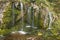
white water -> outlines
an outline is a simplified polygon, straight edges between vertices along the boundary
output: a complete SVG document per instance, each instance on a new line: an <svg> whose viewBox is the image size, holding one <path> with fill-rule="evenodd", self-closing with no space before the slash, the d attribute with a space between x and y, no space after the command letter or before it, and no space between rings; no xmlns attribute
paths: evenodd
<svg viewBox="0 0 60 40"><path fill-rule="evenodd" d="M12 34L19 33L23 35L27 34L27 32L23 31L15 31L11 32Z"/></svg>
<svg viewBox="0 0 60 40"><path fill-rule="evenodd" d="M32 27L28 25L25 27L29 28Z"/></svg>

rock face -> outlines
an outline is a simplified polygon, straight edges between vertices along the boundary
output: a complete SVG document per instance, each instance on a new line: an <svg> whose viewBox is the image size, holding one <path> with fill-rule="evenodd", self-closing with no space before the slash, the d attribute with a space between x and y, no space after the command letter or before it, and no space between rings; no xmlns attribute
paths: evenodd
<svg viewBox="0 0 60 40"><path fill-rule="evenodd" d="M0 1L0 23L3 23L2 18L3 18L3 14L6 10L5 11L6 8L9 4L9 2L6 2Z"/></svg>

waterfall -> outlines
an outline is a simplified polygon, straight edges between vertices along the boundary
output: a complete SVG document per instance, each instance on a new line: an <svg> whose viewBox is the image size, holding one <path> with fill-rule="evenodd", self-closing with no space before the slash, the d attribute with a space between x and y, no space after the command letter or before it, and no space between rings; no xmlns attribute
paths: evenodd
<svg viewBox="0 0 60 40"><path fill-rule="evenodd" d="M52 14L49 10L47 6L46 10L47 14L46 12L44 23L44 27L46 27L48 21L48 28L46 29L51 29L52 23L53 17L52 19Z"/></svg>
<svg viewBox="0 0 60 40"><path fill-rule="evenodd" d="M48 13L49 17L49 22L48 29L51 29L52 23L52 19L53 19L52 17L52 13L50 12Z"/></svg>
<svg viewBox="0 0 60 40"><path fill-rule="evenodd" d="M32 24L32 28L34 28L34 11L33 7L35 7L33 5L35 4L31 3L31 7L32 5L31 10L31 14Z"/></svg>
<svg viewBox="0 0 60 40"><path fill-rule="evenodd" d="M27 10L27 20L29 24L25 27L32 27L30 26L31 22L30 24L31 18L31 7L28 7Z"/></svg>
<svg viewBox="0 0 60 40"><path fill-rule="evenodd" d="M28 8L28 19L27 20L28 20L28 22L30 23L30 20L31 20L31 9L30 8ZM29 20L28 20L29 19Z"/></svg>
<svg viewBox="0 0 60 40"><path fill-rule="evenodd" d="M14 1L12 4L12 12L13 22L12 24L14 27L15 21L14 22L15 18L14 7Z"/></svg>
<svg viewBox="0 0 60 40"><path fill-rule="evenodd" d="M17 31L21 34L26 34L28 33L23 30L24 25L23 21L24 23L23 12L23 4L21 0L20 1L21 8L21 12L22 16L21 14L22 18L22 22L21 20L22 24L22 27L20 31Z"/></svg>
<svg viewBox="0 0 60 40"><path fill-rule="evenodd" d="M21 0L20 1L21 8L21 12L22 16L21 14L22 18L22 22L21 20L22 24L22 31L23 29L23 24L24 26L23 22L24 18L23 20L23 2L22 4Z"/></svg>

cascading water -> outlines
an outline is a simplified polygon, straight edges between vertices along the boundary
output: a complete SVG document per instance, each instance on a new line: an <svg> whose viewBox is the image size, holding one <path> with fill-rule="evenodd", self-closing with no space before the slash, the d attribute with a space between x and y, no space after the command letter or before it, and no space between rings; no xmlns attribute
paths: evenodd
<svg viewBox="0 0 60 40"><path fill-rule="evenodd" d="M14 22L15 18L14 7L14 2L12 2L12 15L13 19L12 24L14 27L15 21Z"/></svg>
<svg viewBox="0 0 60 40"><path fill-rule="evenodd" d="M52 21L52 14L47 7L46 10L48 12L45 16L44 25L45 28L48 20L48 28L46 29L51 29Z"/></svg>
<svg viewBox="0 0 60 40"><path fill-rule="evenodd" d="M34 2L36 1L34 0L33 1L31 4L31 15L32 25L31 25L33 29L37 29L37 26L36 28L34 24L35 22L34 23L35 18L35 10L33 9L36 9L36 12L38 15L39 11L38 12L39 8Z"/></svg>
<svg viewBox="0 0 60 40"><path fill-rule="evenodd" d="M50 12L48 13L49 17L49 22L48 29L51 29L52 23L52 19L53 19L52 17L52 13Z"/></svg>
<svg viewBox="0 0 60 40"><path fill-rule="evenodd" d="M26 34L28 33L23 30L24 25L23 20L24 22L23 15L23 4L21 0L20 1L21 8L21 12L22 16L21 14L22 18L22 22L21 20L22 24L21 27L22 25L22 27L20 31L17 31L21 34Z"/></svg>
<svg viewBox="0 0 60 40"><path fill-rule="evenodd" d="M52 14L49 10L49 9L46 10L47 12L46 16L45 14L44 26L45 28L47 23L48 23L48 27L46 31L44 32L44 36L46 32L47 33L49 37L50 35L51 37L52 33L51 31L52 27L51 29L52 23L53 18L52 20Z"/></svg>
<svg viewBox="0 0 60 40"><path fill-rule="evenodd" d="M34 8L34 3L31 3L31 13L32 25L31 24L32 28L34 28L34 10L33 6Z"/></svg>
<svg viewBox="0 0 60 40"><path fill-rule="evenodd" d="M32 27L30 26L31 22L30 24L31 17L31 15L30 11L31 13L31 8L29 6L27 9L27 16L28 16L27 20L29 24L25 27Z"/></svg>

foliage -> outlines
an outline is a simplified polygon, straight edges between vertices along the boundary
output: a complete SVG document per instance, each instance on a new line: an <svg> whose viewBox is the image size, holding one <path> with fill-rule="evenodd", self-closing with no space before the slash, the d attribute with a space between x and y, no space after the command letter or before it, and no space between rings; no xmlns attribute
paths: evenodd
<svg viewBox="0 0 60 40"><path fill-rule="evenodd" d="M24 27L24 31L28 31L29 32L30 30L31 34L37 34L39 36L41 34L44 37L45 40L49 40L50 38L51 40L60 40L60 8L59 7L60 7L60 0L38 0L36 1L37 5L39 5L41 1L43 3L43 7L48 7L50 9L50 11L52 11L54 16L53 17L54 17L54 22L53 22L51 27L52 29L51 30L47 30L48 26L45 28L43 27L43 22L44 22L44 15L43 15L44 13L41 12L40 10L40 16L38 15L37 16L39 16L40 18L37 18L36 16L34 20L34 25L37 26L37 29L33 29L33 28L26 28ZM22 24L21 24L21 20L20 20L20 10L17 9L16 8L14 8L14 13L15 13L15 24L13 25L12 21L13 21L13 15L12 15L12 7L11 7L11 4L9 5L9 7L7 7L6 12L4 13L3 24L2 24L2 27L0 31L0 35L4 35L7 34L7 32L9 33L10 32L12 31L20 30L21 29L21 26ZM27 19L27 15L24 15L24 22L23 23L24 23L24 26L26 26L28 23L26 22L27 20L26 19ZM25 0L23 1L23 4L24 2L30 2L30 0L28 0L27 1ZM42 15L42 18L41 18L41 15ZM40 6L41 7L41 6ZM42 8L41 8L42 9ZM26 13L27 14L27 13ZM31 21L31 20L30 21Z"/></svg>

